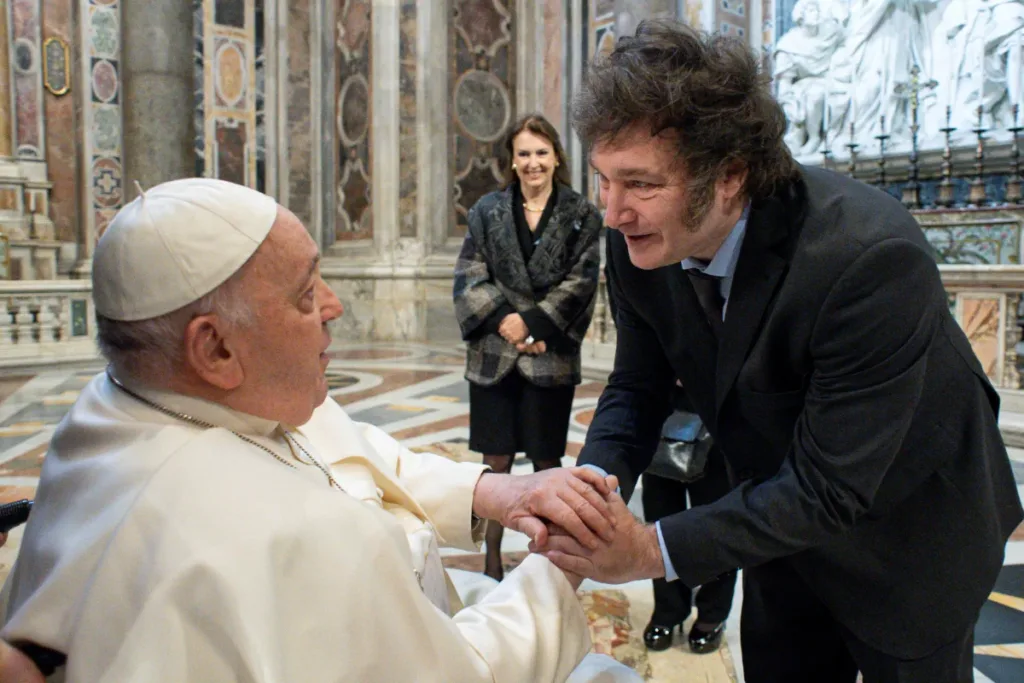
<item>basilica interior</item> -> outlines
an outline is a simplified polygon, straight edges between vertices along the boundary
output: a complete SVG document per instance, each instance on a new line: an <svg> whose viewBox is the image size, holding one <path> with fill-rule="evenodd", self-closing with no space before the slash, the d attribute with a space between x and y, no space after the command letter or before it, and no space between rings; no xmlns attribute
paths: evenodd
<svg viewBox="0 0 1024 683"><path fill-rule="evenodd" d="M53 430L92 374L100 370L90 281L92 249L115 213L142 190L176 177L203 176L229 180L266 192L297 215L321 247L323 275L346 309L332 325L330 392L356 419L379 425L405 445L464 461L482 458L468 449L468 396L461 339L452 304L452 270L465 233L468 208L503 182L502 135L523 112L542 112L563 136L574 188L597 201L594 174L569 123L572 98L588 62L649 17L673 17L706 30L739 37L757 51L789 123L786 140L798 161L848 174L891 193L914 214L935 251L950 307L1003 401L1000 422L1024 498L1024 208L1020 143L1024 115L1024 0L0 0L0 225L0 503L32 498ZM708 655L693 655L682 642L662 652L646 651L641 633L653 609L650 582L612 586L586 581L580 591L596 649L632 667L648 681L742 681L738 591L721 649ZM974 653L975 681L1024 681L1024 526L1008 542L1004 568L977 625ZM563 464L574 463L614 357L616 334L602 283L583 350L584 382L576 389ZM501 545L506 568L526 556L526 537L509 531ZM482 571L483 554L453 552L445 555L447 566ZM17 555L19 529L0 553L0 575L6 575ZM529 462L518 459L513 471L531 472ZM637 494L630 507L642 516Z"/></svg>

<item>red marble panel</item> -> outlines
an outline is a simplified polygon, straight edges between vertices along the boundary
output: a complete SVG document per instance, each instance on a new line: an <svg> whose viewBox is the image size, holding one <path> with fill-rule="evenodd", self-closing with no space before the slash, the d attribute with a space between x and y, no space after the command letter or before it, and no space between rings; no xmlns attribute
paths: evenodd
<svg viewBox="0 0 1024 683"><path fill-rule="evenodd" d="M247 127L244 121L233 122L218 120L215 123L215 147L216 177L237 184L246 185L246 159Z"/></svg>
<svg viewBox="0 0 1024 683"><path fill-rule="evenodd" d="M16 138L16 154L30 158L42 158L44 151L41 147L42 139L39 100L42 88L41 69L41 54L39 41L40 29L40 18L36 0L9 0L11 4L10 13L10 38L12 45L13 88L15 96Z"/></svg>
<svg viewBox="0 0 1024 683"><path fill-rule="evenodd" d="M7 47L9 43L9 39L6 19L8 0L0 0L0 17L5 18L0 21L0 46L4 46L0 50L0 93L10 93L9 51ZM12 116L10 106L10 97L0 97L0 156L12 156L11 137L10 138Z"/></svg>
<svg viewBox="0 0 1024 683"><path fill-rule="evenodd" d="M75 242L78 234L77 180L79 176L74 107L74 97L69 93L59 97L46 91L44 95L44 109L46 125L46 155L51 185L49 218L54 222L56 239L60 241ZM44 2L43 7L43 39L55 36L61 38L70 45L74 45L70 2Z"/></svg>

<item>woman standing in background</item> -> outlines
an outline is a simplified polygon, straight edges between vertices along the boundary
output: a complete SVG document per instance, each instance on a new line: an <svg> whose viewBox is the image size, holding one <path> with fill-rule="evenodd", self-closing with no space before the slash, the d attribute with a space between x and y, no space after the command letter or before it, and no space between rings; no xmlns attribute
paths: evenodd
<svg viewBox="0 0 1024 683"><path fill-rule="evenodd" d="M537 471L559 466L565 451L569 418L576 385L581 381L580 347L593 313L599 273L601 216L595 206L571 189L565 155L557 131L544 117L531 113L516 123L506 137L505 148L510 158L505 189L483 196L468 212L468 231L455 268L454 303L463 339L468 343L466 379L470 382L470 449L483 453L484 462L497 472L510 472L515 453L525 452ZM500 552L503 527L491 521L486 532L486 574L500 580L503 575Z"/></svg>

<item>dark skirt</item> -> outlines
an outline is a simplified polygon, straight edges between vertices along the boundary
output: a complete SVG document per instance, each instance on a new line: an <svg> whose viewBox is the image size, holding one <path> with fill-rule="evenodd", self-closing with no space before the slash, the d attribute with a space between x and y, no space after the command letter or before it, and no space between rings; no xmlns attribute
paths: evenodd
<svg viewBox="0 0 1024 683"><path fill-rule="evenodd" d="M529 382L514 369L493 386L481 386L471 382L469 394L470 410L470 449L486 455L510 455L523 452L533 461L547 461L558 460L565 454L569 419L576 386L540 387Z"/></svg>

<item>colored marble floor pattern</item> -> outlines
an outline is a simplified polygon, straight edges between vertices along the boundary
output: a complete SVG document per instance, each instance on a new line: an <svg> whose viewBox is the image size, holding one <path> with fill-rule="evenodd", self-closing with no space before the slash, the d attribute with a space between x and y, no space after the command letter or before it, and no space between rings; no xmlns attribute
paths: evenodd
<svg viewBox="0 0 1024 683"><path fill-rule="evenodd" d="M463 376L463 355L454 349L411 344L337 346L332 350L329 383L331 394L355 419L373 423L399 439L407 447L435 452L457 461L479 461L481 456L468 450L468 388ZM690 654L684 641L664 652L647 652L642 643L642 632L654 607L649 581L613 587L586 581L579 591L597 651L607 653L635 668L649 681L672 683L679 681L713 683L744 680L738 642L738 612L742 597L739 593L727 631L727 642L719 652L701 656ZM0 503L34 497L42 460L56 425L100 366L78 371L52 371L30 376L0 376ZM1024 681L1024 529L1020 529L1008 546L1006 565L978 623L975 653L976 681L1004 683ZM581 447L604 382L589 378L577 390L569 430L565 464L572 464ZM507 532L502 550L508 570L524 558L525 540ZM0 581L6 576L17 554L21 529L16 529L6 547L0 549ZM446 555L446 566L482 570L483 555L477 553ZM1024 483L1024 451L1015 453L1014 469L1019 485ZM530 466L519 459L513 472L530 472Z"/></svg>

